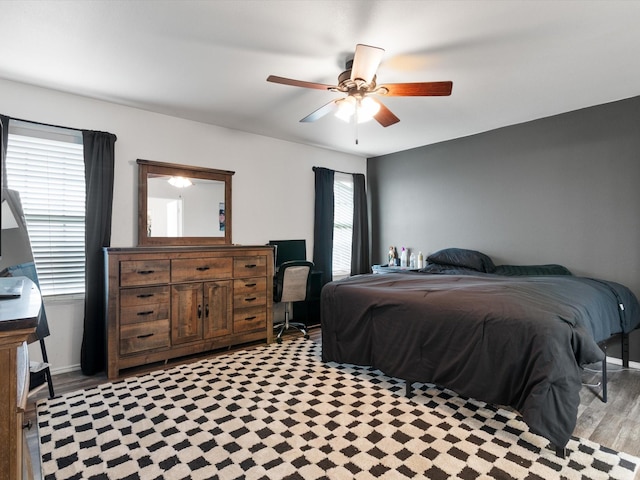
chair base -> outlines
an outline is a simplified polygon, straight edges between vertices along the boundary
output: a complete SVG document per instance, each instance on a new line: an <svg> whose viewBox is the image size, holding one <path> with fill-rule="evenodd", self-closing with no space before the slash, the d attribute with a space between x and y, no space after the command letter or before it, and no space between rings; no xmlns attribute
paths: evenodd
<svg viewBox="0 0 640 480"><path fill-rule="evenodd" d="M278 330L277 331L276 339L277 343L282 343L282 335L291 329L296 329L300 331L303 335L305 339L309 339L309 336L307 328L305 324L297 322L289 322L289 314L291 306L288 302L285 306L285 317L284 322L274 325L274 331Z"/></svg>
<svg viewBox="0 0 640 480"><path fill-rule="evenodd" d="M306 340L310 338L305 324L292 322L286 323L282 323L278 324L274 325L274 331L277 330L277 334L275 338L278 344L282 342L282 335L291 329L296 329L300 331L303 335Z"/></svg>

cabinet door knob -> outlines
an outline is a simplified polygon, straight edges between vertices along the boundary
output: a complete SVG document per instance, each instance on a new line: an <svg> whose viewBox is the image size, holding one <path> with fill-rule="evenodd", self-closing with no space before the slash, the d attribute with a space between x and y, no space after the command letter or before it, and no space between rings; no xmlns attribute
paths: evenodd
<svg viewBox="0 0 640 480"><path fill-rule="evenodd" d="M154 311L152 310L150 311L146 311L138 312L137 315L142 316L150 315L154 313Z"/></svg>
<svg viewBox="0 0 640 480"><path fill-rule="evenodd" d="M137 298L149 298L154 296L154 294L141 294L137 295Z"/></svg>
<svg viewBox="0 0 640 480"><path fill-rule="evenodd" d="M255 316L251 316L249 317L245 317L245 320L250 321L248 320L253 320L257 317Z"/></svg>
<svg viewBox="0 0 640 480"><path fill-rule="evenodd" d="M199 267L196 267L196 270L201 271L206 271L210 269L210 267L208 266L203 266Z"/></svg>
<svg viewBox="0 0 640 480"><path fill-rule="evenodd" d="M138 339L141 339L148 338L154 335L154 333L148 333L150 334L146 334L137 336Z"/></svg>
<svg viewBox="0 0 640 480"><path fill-rule="evenodd" d="M202 306L200 305L198 305L197 310L197 317L200 318L202 317Z"/></svg>
<svg viewBox="0 0 640 480"><path fill-rule="evenodd" d="M137 272L138 274L145 275L151 274L155 272L154 270L141 270Z"/></svg>
<svg viewBox="0 0 640 480"><path fill-rule="evenodd" d="M255 287L256 285L256 283L247 283L246 282L245 287Z"/></svg>
<svg viewBox="0 0 640 480"><path fill-rule="evenodd" d="M254 264L245 264L245 268L254 268L258 265Z"/></svg>
<svg viewBox="0 0 640 480"><path fill-rule="evenodd" d="M247 297L249 298L245 298L246 303L247 302L251 302L256 300L256 297Z"/></svg>

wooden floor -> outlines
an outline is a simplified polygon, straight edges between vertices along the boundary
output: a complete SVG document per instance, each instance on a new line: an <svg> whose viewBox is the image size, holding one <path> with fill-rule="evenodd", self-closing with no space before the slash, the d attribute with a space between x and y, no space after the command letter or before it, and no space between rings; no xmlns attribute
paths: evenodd
<svg viewBox="0 0 640 480"><path fill-rule="evenodd" d="M578 420L574 435L599 443L610 448L640 457L640 370L632 369L624 369L618 365L609 364L608 401L605 405L601 400L601 388L586 386L582 388ZM40 475L35 403L41 399L47 398L48 392L46 387L37 390L30 396L25 419L31 421L33 426L27 433L27 444L31 455L34 478L39 479ZM53 375L56 396L70 392L91 387L108 381L104 374L88 377L78 372ZM597 384L600 380L600 373L586 372L583 379L584 384ZM166 368L163 364L129 371L126 376L138 375L156 369ZM310 331L311 341L321 342L321 331L317 328ZM226 354L229 350L225 350L208 356ZM192 357L188 361L195 361L204 357ZM264 343L258 343L247 348L254 348ZM640 473L635 479L640 480ZM174 366L171 362L167 367Z"/></svg>

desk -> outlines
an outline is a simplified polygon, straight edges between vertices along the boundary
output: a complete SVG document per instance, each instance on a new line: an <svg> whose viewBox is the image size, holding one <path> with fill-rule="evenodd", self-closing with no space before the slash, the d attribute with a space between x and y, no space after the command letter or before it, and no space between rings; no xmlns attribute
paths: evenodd
<svg viewBox="0 0 640 480"><path fill-rule="evenodd" d="M27 338L35 331L42 302L39 290L32 281L25 277L21 297L0 299L0 363L4 373L0 377L0 443L3 452L0 456L0 480L14 480L23 478L23 418L29 386L29 364L26 343ZM7 279L0 277L0 282ZM10 372L7 376L4 372Z"/></svg>

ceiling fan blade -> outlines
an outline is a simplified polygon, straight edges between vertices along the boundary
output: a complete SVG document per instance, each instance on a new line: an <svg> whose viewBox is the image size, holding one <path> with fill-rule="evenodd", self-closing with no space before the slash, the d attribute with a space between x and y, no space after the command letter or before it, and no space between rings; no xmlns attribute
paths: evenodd
<svg viewBox="0 0 640 480"><path fill-rule="evenodd" d="M324 90L328 90L335 89L335 86L304 81L292 79L271 75L267 79L268 82L270 82L299 87L317 89Z"/></svg>
<svg viewBox="0 0 640 480"><path fill-rule="evenodd" d="M330 113L335 112L338 108L337 100L333 100L313 112L307 116L300 120L300 122L313 122L325 116Z"/></svg>
<svg viewBox="0 0 640 480"><path fill-rule="evenodd" d="M388 90L388 93L384 94L386 96L447 96L451 95L453 82L449 81L444 81L442 82L425 82L407 83L385 84L382 85L378 88L383 88Z"/></svg>
<svg viewBox="0 0 640 480"><path fill-rule="evenodd" d="M351 69L351 80L361 79L368 83L372 82L385 51L381 48L361 44L357 44Z"/></svg>
<svg viewBox="0 0 640 480"><path fill-rule="evenodd" d="M397 116L390 111L386 106L379 101L375 100L380 106L379 110L374 116L375 120L384 127L387 127L394 124L399 122L401 120Z"/></svg>

